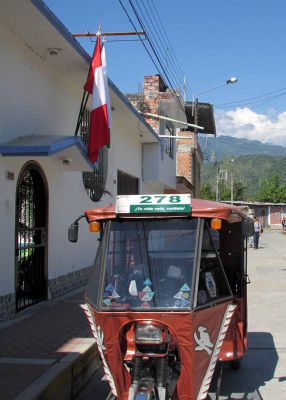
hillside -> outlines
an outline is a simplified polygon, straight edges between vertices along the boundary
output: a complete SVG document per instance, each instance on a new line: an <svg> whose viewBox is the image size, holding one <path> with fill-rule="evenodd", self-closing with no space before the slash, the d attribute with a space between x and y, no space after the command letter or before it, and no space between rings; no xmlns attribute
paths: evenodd
<svg viewBox="0 0 286 400"><path fill-rule="evenodd" d="M236 138L228 136L219 136L213 139L209 139L209 144L207 147L207 153L209 153L213 148L215 157L218 161L225 157L235 157L245 155L256 154L260 154L279 157L286 156L286 147L275 145L263 143L259 141L255 140L250 140L242 138ZM205 144L205 139L200 139L201 146L204 150ZM208 154L208 159L210 159L210 155Z"/></svg>
<svg viewBox="0 0 286 400"><path fill-rule="evenodd" d="M244 155L237 157L227 157L215 163L208 163L203 165L202 180L203 184L209 183L211 186L213 191L215 191L217 173L218 169L227 171L227 180L225 183L227 187L230 187L230 179L231 171L233 174L233 179L234 183L241 182L245 188L244 195L242 200L251 200L255 198L255 195L259 189L261 182L264 178L270 177L273 173L277 173L280 177L282 181L286 181L286 156L282 157L278 157L276 156L252 154L253 155Z"/></svg>

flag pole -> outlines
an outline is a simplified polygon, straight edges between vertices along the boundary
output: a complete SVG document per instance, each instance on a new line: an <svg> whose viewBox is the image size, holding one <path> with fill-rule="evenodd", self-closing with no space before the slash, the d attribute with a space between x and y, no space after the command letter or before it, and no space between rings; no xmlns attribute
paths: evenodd
<svg viewBox="0 0 286 400"><path fill-rule="evenodd" d="M75 132L75 136L79 135L78 134L79 129L81 124L84 112L85 111L87 102L89 97L89 93L84 90L81 102L80 109L76 126Z"/></svg>

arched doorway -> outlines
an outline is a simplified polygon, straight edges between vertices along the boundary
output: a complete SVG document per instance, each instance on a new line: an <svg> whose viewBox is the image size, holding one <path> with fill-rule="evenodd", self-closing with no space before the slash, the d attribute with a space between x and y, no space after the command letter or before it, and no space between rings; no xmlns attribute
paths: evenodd
<svg viewBox="0 0 286 400"><path fill-rule="evenodd" d="M16 310L19 311L35 304L47 298L47 270L46 266L47 244L47 205L48 201L46 180L43 172L39 166L33 162L29 162L23 168L19 176L16 195L16 223L15 230L16 234L15 247L15 270L16 274L15 278L16 286Z"/></svg>

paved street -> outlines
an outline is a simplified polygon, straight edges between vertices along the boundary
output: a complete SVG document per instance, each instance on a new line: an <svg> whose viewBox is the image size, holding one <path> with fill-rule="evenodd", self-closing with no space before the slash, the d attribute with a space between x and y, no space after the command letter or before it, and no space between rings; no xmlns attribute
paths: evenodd
<svg viewBox="0 0 286 400"><path fill-rule="evenodd" d="M286 400L286 323L284 306L286 299L286 233L279 231L264 231L260 239L260 247L257 251L249 247L248 256L248 271L250 280L248 305L249 315L249 348L241 367L239 371L227 370L224 377L222 394L221 399L254 399L256 390L264 400Z"/></svg>
<svg viewBox="0 0 286 400"><path fill-rule="evenodd" d="M241 369L237 371L226 370L224 375L221 396L221 400L247 399L280 400L286 400L286 322L284 306L286 302L286 233L279 231L263 231L260 242L260 247L257 251L249 247L248 256L248 271L251 282L249 286L249 349L242 363ZM107 392L106 382L102 382L97 374L81 393L78 400L90 400L95 398L99 400L104 399Z"/></svg>

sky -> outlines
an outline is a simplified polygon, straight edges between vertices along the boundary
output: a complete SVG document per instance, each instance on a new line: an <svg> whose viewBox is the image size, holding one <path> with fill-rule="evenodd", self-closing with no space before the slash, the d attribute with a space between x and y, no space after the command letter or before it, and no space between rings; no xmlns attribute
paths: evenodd
<svg viewBox="0 0 286 400"><path fill-rule="evenodd" d="M214 104L217 134L248 138L286 146L286 26L285 22L286 10L286 0L280 0L131 0L140 13L141 19L153 34L153 43L158 45L157 53L160 57L164 69L170 77L174 87L183 84L185 78L187 84L186 99L191 101L193 94L200 101ZM132 10L129 0L44 0L47 5L72 33L85 32L97 32L100 23L102 32L119 32L134 31L130 18L137 30L142 30ZM107 66L109 77L123 93L136 93L142 86L144 75L152 75L158 72L142 43L133 37L108 37L106 45ZM90 55L93 51L94 43L88 37L78 40ZM237 83L209 90L224 83L227 79L234 76L238 79ZM122 6L128 11L129 19Z"/></svg>

